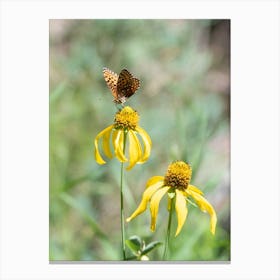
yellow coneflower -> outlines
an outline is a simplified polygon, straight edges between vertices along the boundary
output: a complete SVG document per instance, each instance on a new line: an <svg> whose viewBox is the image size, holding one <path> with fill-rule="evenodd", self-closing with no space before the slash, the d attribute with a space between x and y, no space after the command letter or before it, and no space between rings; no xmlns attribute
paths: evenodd
<svg viewBox="0 0 280 280"><path fill-rule="evenodd" d="M168 193L168 210L171 211L171 204L173 199L175 199L175 212L176 210L178 224L175 236L179 234L186 220L188 212L187 205L187 198L192 197L200 209L204 212L208 212L210 216L210 232L215 235L215 231L217 220L216 212L210 203L204 198L201 190L190 184L192 172L191 166L189 164L182 161L177 161L170 164L164 177L162 176L155 176L149 179L146 185L146 189L143 194L141 202L135 212L127 219L127 223L146 210L148 204L150 201L151 223L151 230L154 231L156 227L156 222L160 201L164 195Z"/></svg>
<svg viewBox="0 0 280 280"><path fill-rule="evenodd" d="M94 142L95 146L95 157L96 161L100 164L104 164L106 163L100 154L98 145L98 141L102 138L102 145L103 151L106 157L110 159L115 156L120 162L125 162L129 161L129 166L125 169L130 170L136 163L139 164L144 163L149 157L152 143L150 137L145 130L141 128L138 124L139 120L139 116L137 112L130 107L126 106L120 111L116 113L114 123L99 133L96 137ZM126 145L128 148L128 158L125 154L125 149ZM141 137L143 144L144 152L142 148L140 141L138 137ZM114 156L111 150L110 144L111 140L114 153Z"/></svg>

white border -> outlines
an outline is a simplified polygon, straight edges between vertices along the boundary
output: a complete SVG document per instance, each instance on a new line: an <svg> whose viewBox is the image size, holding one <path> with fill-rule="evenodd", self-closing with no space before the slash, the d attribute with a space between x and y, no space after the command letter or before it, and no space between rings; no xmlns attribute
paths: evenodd
<svg viewBox="0 0 280 280"><path fill-rule="evenodd" d="M279 220L279 76L279 1L129 1L22 1L1 1L1 194L1 250L0 279L123 279L279 279ZM48 261L48 18L116 18L231 18L232 58L232 69L231 170L232 219L231 264L161 265L86 265L51 265Z"/></svg>

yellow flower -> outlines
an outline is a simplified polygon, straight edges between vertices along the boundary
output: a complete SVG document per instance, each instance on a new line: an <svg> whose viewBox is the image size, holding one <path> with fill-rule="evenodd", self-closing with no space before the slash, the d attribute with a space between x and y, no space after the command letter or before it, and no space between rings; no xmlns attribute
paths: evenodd
<svg viewBox="0 0 280 280"><path fill-rule="evenodd" d="M117 112L115 116L114 124L113 124L106 128L97 135L94 142L95 146L95 158L98 164L102 164L106 163L100 154L98 145L98 141L102 138L102 145L103 151L106 157L110 159L115 156L120 162L125 162L129 161L129 166L125 169L130 170L136 163L139 164L144 163L149 157L152 143L150 138L146 131L139 126L138 127L139 116L137 112L130 107L126 105L122 110ZM125 156L125 147L129 148L128 149L129 159ZM138 137L141 137L143 145L144 151L142 150L142 146ZM112 153L110 144L111 140L114 153Z"/></svg>
<svg viewBox="0 0 280 280"><path fill-rule="evenodd" d="M136 210L126 221L128 222L146 210L148 202L150 202L151 222L151 230L154 231L156 226L156 222L160 201L164 195L168 193L168 209L170 212L172 199L175 199L175 212L176 210L178 224L175 236L179 234L186 220L188 212L187 205L187 198L190 197L194 200L200 209L204 212L208 212L210 216L210 232L215 235L215 231L217 219L216 212L210 203L204 198L201 190L194 186L189 184L191 179L192 170L190 165L181 161L177 161L169 165L165 176L155 176L149 179L146 185L146 189L143 194L141 202Z"/></svg>

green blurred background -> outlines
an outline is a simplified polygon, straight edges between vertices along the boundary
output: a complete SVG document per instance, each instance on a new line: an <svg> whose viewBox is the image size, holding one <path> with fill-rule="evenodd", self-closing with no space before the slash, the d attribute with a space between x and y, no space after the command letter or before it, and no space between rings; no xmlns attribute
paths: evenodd
<svg viewBox="0 0 280 280"><path fill-rule="evenodd" d="M148 132L153 142L151 156L145 164L136 166L130 171L125 173L125 217L129 216L136 208L140 201L147 179L155 175L164 175L168 164L174 160L183 160L191 163L193 170L192 184L200 188L217 212L218 222L215 236L211 235L209 228L209 216L193 206L189 205L189 215L181 233L178 237L171 239L171 251L170 260L209 261L230 261L230 20L50 20L50 99L50 113L49 118L50 140L49 237L49 260L80 261L121 260L120 205L119 193L120 163L114 159L101 166L96 163L93 156L93 141L98 133L113 122L116 107L112 101L112 96L103 78L102 69L105 66L118 73L125 67L141 80L141 88L125 103L138 111L140 115L140 126ZM152 234L149 228L151 214L147 211L126 225L127 237L136 234L142 237L147 243L156 240L164 242L168 216L166 198L161 201L156 232ZM161 260L163 245L149 254L150 260ZM177 222L174 217L173 235Z"/></svg>

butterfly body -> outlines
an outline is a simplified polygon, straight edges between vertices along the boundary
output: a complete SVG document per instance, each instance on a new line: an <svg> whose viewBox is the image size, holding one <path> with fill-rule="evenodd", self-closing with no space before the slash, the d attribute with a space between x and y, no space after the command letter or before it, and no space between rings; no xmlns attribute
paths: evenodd
<svg viewBox="0 0 280 280"><path fill-rule="evenodd" d="M117 103L122 104L126 102L129 97L133 95L140 86L140 82L139 79L135 78L128 70L124 69L121 71L119 75L115 73L109 69L104 67L103 69L103 73L105 81L106 81L107 85L111 91L114 98L114 102Z"/></svg>

